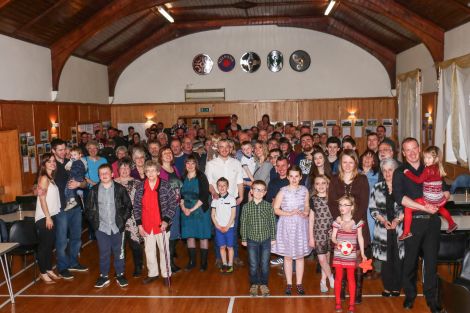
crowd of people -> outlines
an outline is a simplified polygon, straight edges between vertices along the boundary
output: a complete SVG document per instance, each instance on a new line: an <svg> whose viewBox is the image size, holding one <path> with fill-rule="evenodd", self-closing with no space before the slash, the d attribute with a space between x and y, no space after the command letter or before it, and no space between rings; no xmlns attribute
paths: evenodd
<svg viewBox="0 0 470 313"><path fill-rule="evenodd" d="M341 312L346 289L349 293L348 312L355 312L355 304L361 303L364 274L373 278L381 275L384 297L398 297L403 289L405 295L404 308L412 308L417 294L416 284L418 255L422 253L425 271L423 291L431 312L441 311L437 294L437 257L441 222L436 212L449 219L449 233L457 228L444 206L449 194L443 181L438 150L426 151L423 163L419 143L413 138L406 138L401 144L401 152L393 140L385 136L385 127L379 125L376 132L367 133L367 150L359 152L353 137L341 135L341 127L333 126L332 135L312 133L309 126L277 123L273 125L266 114L256 126L244 129L238 123L238 117L234 114L226 128L208 136L205 129L189 127L180 118L172 128L165 129L162 123L155 124L146 130L146 141L129 126L127 137L121 136L116 128L109 128L105 137L99 130L93 135L81 133L79 146L69 149L65 141L56 138L52 142L52 153L43 156L40 166L37 191L38 199L35 218L39 235L38 259L41 279L47 284L59 279L73 279L73 271L88 271L87 267L79 263L82 223L88 225L90 238L96 239L99 250L99 276L94 287L100 288L110 284L110 260L113 253L115 279L122 288L128 285L125 273L125 248L127 243L132 255L134 277L145 276L141 283L148 284L178 272L185 256L176 254L177 245L187 245L187 264L183 271L193 271L197 265L197 241L199 241L199 271L208 270L209 241L213 238L217 269L223 274L230 274L245 263L240 257L239 243L247 248L249 271L249 295L269 296L269 263L282 265L286 282L285 295L306 293L302 283L305 265L304 258L314 253L318 259L321 277L319 282L321 293L334 288L336 312ZM374 259L374 271L365 274L359 264ZM55 243L58 275L52 269L52 252ZM398 152L403 155L403 164L396 159Z"/></svg>

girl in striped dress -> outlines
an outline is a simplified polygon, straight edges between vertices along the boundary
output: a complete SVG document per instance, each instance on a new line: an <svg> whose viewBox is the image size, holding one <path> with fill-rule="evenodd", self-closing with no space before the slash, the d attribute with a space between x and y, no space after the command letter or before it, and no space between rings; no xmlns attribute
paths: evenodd
<svg viewBox="0 0 470 313"><path fill-rule="evenodd" d="M356 285L354 272L357 266L357 252L359 244L360 255L363 261L367 260L364 253L364 239L362 233L362 228L365 223L361 220L356 223L352 218L355 204L354 198L349 196L343 196L338 201L341 216L333 223L332 241L335 245L333 261L333 267L335 267L335 290L336 312L342 312L340 295L341 289L341 282L343 278L343 269L346 269L350 300L348 313L354 313L355 297L355 291Z"/></svg>

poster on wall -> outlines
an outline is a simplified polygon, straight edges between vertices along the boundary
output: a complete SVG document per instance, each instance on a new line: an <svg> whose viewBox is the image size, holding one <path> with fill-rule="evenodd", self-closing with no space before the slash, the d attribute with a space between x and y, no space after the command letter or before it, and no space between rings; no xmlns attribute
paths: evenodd
<svg viewBox="0 0 470 313"><path fill-rule="evenodd" d="M313 133L316 133L321 134L326 132L325 124L323 120L314 120L312 121L313 125Z"/></svg>
<svg viewBox="0 0 470 313"><path fill-rule="evenodd" d="M25 173L29 172L29 158L28 156L24 156L22 157L23 165L23 172Z"/></svg>
<svg viewBox="0 0 470 313"><path fill-rule="evenodd" d="M363 132L364 120L362 119L356 119L354 122L354 137L357 138L361 138L363 136Z"/></svg>
<svg viewBox="0 0 470 313"><path fill-rule="evenodd" d="M49 141L49 131L46 129L42 130L40 130L40 142L45 142Z"/></svg>
<svg viewBox="0 0 470 313"><path fill-rule="evenodd" d="M31 157L31 173L33 174L37 173L37 166L36 157L34 156L35 157Z"/></svg>
<svg viewBox="0 0 470 313"><path fill-rule="evenodd" d="M337 121L335 120L326 120L327 131L328 137L332 136L332 126L333 126L337 125Z"/></svg>
<svg viewBox="0 0 470 313"><path fill-rule="evenodd" d="M352 124L351 120L347 119L345 120L341 120L342 134L344 136L351 136L351 128Z"/></svg>
<svg viewBox="0 0 470 313"><path fill-rule="evenodd" d="M37 144L37 151L38 155L43 155L45 153L45 149L44 144Z"/></svg>

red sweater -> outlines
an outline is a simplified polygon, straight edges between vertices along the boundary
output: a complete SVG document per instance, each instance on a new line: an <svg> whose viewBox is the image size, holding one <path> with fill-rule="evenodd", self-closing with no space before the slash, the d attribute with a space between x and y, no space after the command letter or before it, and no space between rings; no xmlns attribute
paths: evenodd
<svg viewBox="0 0 470 313"><path fill-rule="evenodd" d="M442 206L446 203L446 199L444 196L442 188L442 178L440 174L439 168L437 164L425 167L422 173L419 177L408 171L403 172L409 179L418 184L423 184L423 197L426 202L435 205L439 207Z"/></svg>
<svg viewBox="0 0 470 313"><path fill-rule="evenodd" d="M142 225L146 233L150 234L153 230L153 234L157 234L161 233L161 219L160 210L158 202L158 195L157 190L160 180L157 176L157 181L153 189L150 186L148 179L144 181L144 194L142 200Z"/></svg>

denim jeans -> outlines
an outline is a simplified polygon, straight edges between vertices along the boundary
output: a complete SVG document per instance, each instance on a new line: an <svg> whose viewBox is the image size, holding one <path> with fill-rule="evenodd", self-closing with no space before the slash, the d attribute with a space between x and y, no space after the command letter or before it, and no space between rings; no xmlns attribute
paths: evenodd
<svg viewBox="0 0 470 313"><path fill-rule="evenodd" d="M453 183L452 183L450 191L452 194L455 193L456 189L459 188L470 188L470 175L466 174L462 174L462 175L457 176Z"/></svg>
<svg viewBox="0 0 470 313"><path fill-rule="evenodd" d="M235 237L233 249L234 249L234 258L237 258L238 256L238 228L240 216L240 206L236 206L236 212L234 228L234 235ZM217 245L217 244L214 244L214 248L216 256L216 259L221 260L220 249ZM214 242L215 243L215 239Z"/></svg>
<svg viewBox="0 0 470 313"><path fill-rule="evenodd" d="M77 205L76 207L65 212L62 211L56 215L56 245L57 267L59 272L74 266L78 265L78 255L80 251L81 245L82 217L81 207Z"/></svg>
<svg viewBox="0 0 470 313"><path fill-rule="evenodd" d="M250 285L268 285L269 269L269 265L271 246L271 238L261 242L255 241L248 239L247 242L247 246L249 263L249 267Z"/></svg>

